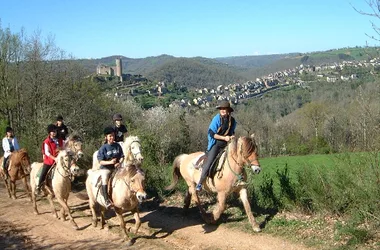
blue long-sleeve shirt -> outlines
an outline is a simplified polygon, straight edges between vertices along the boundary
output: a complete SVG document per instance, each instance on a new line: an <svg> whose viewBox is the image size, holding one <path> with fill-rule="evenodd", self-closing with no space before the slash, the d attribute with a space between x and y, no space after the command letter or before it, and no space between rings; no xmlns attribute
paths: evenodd
<svg viewBox="0 0 380 250"><path fill-rule="evenodd" d="M214 134L225 135L229 136L234 135L235 131L236 125L237 124L235 120L232 116L228 116L224 121L229 123L224 125L222 117L218 114L216 115L215 115L211 122L209 126L208 135L208 145L207 150L208 152L215 143L216 143L216 139L214 138ZM226 128L227 129L222 129L222 128ZM226 135L225 133L228 131Z"/></svg>

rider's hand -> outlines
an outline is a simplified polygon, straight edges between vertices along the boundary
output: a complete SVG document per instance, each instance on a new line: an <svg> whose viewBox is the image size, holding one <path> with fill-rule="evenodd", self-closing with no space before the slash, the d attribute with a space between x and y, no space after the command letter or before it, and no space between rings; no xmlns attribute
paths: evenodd
<svg viewBox="0 0 380 250"><path fill-rule="evenodd" d="M117 168L118 168L122 165L120 163L116 163L115 166Z"/></svg>

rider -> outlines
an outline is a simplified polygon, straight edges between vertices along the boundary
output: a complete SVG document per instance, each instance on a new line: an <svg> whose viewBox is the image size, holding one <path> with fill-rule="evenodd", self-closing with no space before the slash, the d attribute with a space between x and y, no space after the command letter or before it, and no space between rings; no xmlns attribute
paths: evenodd
<svg viewBox="0 0 380 250"><path fill-rule="evenodd" d="M42 151L43 157L43 164L41 173L37 187L36 191L38 195L39 194L41 190L42 186L45 181L47 174L51 167L55 164L56 160L56 158L59 152L63 147L63 140L56 137L57 135L57 129L56 125L52 124L49 124L47 128L48 135L46 139L43 141Z"/></svg>
<svg viewBox="0 0 380 250"><path fill-rule="evenodd" d="M122 162L124 158L123 150L119 144L115 142L115 130L111 127L106 127L104 130L105 140L104 144L99 148L97 158L99 162L101 174L102 190L105 201L106 208L109 208L111 205L108 195L108 180L111 173L116 168L120 167Z"/></svg>
<svg viewBox="0 0 380 250"><path fill-rule="evenodd" d="M123 124L122 123L122 118L121 114L114 114L113 117L114 125L113 129L115 130L115 142L122 142L124 141L124 137L128 137L128 132L127 127Z"/></svg>
<svg viewBox="0 0 380 250"><path fill-rule="evenodd" d="M210 168L218 153L226 147L228 142L233 138L235 133L236 123L235 119L230 115L234 111L233 109L228 101L221 101L216 108L220 111L218 114L214 116L209 126L208 135L208 145L206 153L207 157L206 161L203 165L201 174L200 179L196 187L196 191L202 191L202 184L206 178L208 174Z"/></svg>
<svg viewBox="0 0 380 250"><path fill-rule="evenodd" d="M2 145L4 153L3 166L2 165L5 175L5 179L9 178L8 177L8 171L7 166L9 159L9 157L13 151L21 149L19 147L19 145L17 139L14 135L13 133L13 129L12 128L8 126L5 130L5 134L6 134L2 141Z"/></svg>
<svg viewBox="0 0 380 250"><path fill-rule="evenodd" d="M64 141L66 140L68 133L68 129L66 125L64 124L63 117L62 115L58 115L56 119L56 124L55 124L57 127L57 136L55 136L59 139L62 139Z"/></svg>

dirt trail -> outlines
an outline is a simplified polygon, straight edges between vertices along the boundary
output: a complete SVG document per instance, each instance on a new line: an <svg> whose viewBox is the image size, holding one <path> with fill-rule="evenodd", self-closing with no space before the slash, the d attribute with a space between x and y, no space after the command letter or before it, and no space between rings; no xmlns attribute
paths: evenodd
<svg viewBox="0 0 380 250"><path fill-rule="evenodd" d="M34 215L31 203L22 190L17 193L18 200L8 199L4 185L0 185L0 249L125 249L126 245L121 239L118 220L110 212L109 219L111 226L109 230L92 227L90 213L87 202L86 190L75 193L70 193L69 204L73 211L73 215L80 229L74 231L68 221L64 222L51 216L50 207L45 197L40 199L37 204L41 215ZM299 250L308 248L262 233L247 233L229 228L222 224L216 225L205 225L195 207L187 217L182 216L180 207L155 206L147 204L143 205L143 210L141 214L142 224L138 234L134 239L134 245L127 249L240 249L256 249L260 250L283 249L290 249ZM128 227L132 226L133 217L127 213L125 217ZM55 208L59 208L58 203Z"/></svg>

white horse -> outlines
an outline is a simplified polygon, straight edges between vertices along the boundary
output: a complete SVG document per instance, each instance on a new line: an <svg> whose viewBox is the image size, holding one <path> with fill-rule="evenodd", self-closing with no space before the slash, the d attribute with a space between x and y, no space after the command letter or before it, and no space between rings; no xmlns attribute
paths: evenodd
<svg viewBox="0 0 380 250"><path fill-rule="evenodd" d="M66 219L66 213L69 217L71 223L75 229L79 229L71 214L69 207L67 203L68 199L71 189L71 179L73 175L77 169L77 167L74 163L74 152L67 150L61 150L56 158L57 158L56 164L53 170L53 176L50 180L47 176L46 184L42 189L44 193L48 195L48 197L51 207L53 215L57 218L62 219L64 222ZM32 192L31 191L34 213L38 215L39 213L37 209L35 192L36 184L38 180L37 174L42 167L44 163L32 162L32 168L30 176L30 181ZM61 214L60 218L58 216L54 206L53 199L54 195L61 206L60 214Z"/></svg>
<svg viewBox="0 0 380 250"><path fill-rule="evenodd" d="M139 202L145 201L147 195L145 191L145 174L137 165L129 163L124 167L117 168L115 175L110 180L111 185L108 186L112 187L109 193L109 197L111 197L113 202L113 207L120 221L120 226L125 235L124 240L128 241L127 245L133 245L129 238L125 226L125 222L123 216L123 212L130 211L134 214L135 224L134 232L136 234L141 224L138 207ZM86 180L86 188L89 198L89 204L92 214L92 223L95 228L97 225L97 218L95 208L96 204L100 204L101 214L101 228L103 229L105 224L104 215L106 208L105 201L101 191L101 185L100 170L88 170L88 176Z"/></svg>
<svg viewBox="0 0 380 250"><path fill-rule="evenodd" d="M125 164L131 163L136 164L140 166L142 164L143 160L141 144L139 138L136 136L129 136L123 141L125 142L119 142L123 150L124 158L125 156L122 166L127 165ZM92 170L98 170L100 167L100 165L97 158L98 151L95 151L93 155L93 161Z"/></svg>

